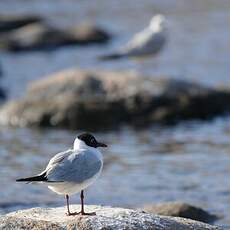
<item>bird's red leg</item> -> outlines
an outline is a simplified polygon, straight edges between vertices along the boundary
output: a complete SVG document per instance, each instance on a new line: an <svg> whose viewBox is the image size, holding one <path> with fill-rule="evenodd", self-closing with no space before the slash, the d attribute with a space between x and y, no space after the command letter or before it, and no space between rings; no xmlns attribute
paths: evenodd
<svg viewBox="0 0 230 230"><path fill-rule="evenodd" d="M65 196L66 199L67 211L66 215L68 216L75 215L80 214L76 212L72 213L70 212L69 205L69 196L67 193Z"/></svg>
<svg viewBox="0 0 230 230"><path fill-rule="evenodd" d="M82 190L80 195L81 201L81 210L80 214L83 215L96 215L96 213L94 212L86 213L84 210L84 191Z"/></svg>

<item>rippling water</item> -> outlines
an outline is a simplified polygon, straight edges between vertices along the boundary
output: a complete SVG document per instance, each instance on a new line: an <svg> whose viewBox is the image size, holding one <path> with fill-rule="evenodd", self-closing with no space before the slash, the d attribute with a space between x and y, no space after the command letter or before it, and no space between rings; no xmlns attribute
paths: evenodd
<svg viewBox="0 0 230 230"><path fill-rule="evenodd" d="M63 26L70 25L87 20L96 22L103 26L116 35L111 43L106 46L73 47L63 48L48 53L40 52L13 54L1 52L0 59L4 72L3 83L9 92L9 97L13 98L23 95L28 82L59 70L74 66L84 68L107 69L132 69L161 76L165 75L199 81L206 84L217 85L230 85L229 75L230 1L198 0L189 1L181 0L147 1L119 0L115 1L101 0L99 5L97 1L77 1L71 0L61 1L33 0L29 1L21 0L0 0L0 13L15 12L21 13L30 12L43 15L53 23ZM230 118L218 118L212 121L183 123L174 127L158 127L154 126L145 130L134 130L130 128L124 127L116 131L96 134L97 138L105 141L110 147L104 152L105 166L101 178L87 191L87 203L134 207L143 205L144 203L179 200L187 201L207 209L223 217L218 223L230 225L230 167ZM41 170L53 154L71 146L77 131L0 128L0 163L1 185L0 212L3 213L20 208L25 208L39 205L48 206L62 205L64 201L62 197L55 195L42 186L15 184L15 178L35 174ZM152 15L159 12L165 14L169 20L170 30L169 43L161 55L142 63L136 63L131 60L106 63L96 61L95 56L111 51L124 42L134 33L143 28L148 22ZM79 202L78 196L72 196L73 202Z"/></svg>

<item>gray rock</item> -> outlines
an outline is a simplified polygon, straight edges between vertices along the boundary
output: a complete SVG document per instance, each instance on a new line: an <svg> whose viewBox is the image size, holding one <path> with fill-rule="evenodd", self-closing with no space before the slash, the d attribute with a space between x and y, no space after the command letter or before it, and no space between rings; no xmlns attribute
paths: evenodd
<svg viewBox="0 0 230 230"><path fill-rule="evenodd" d="M94 211L98 214L95 216L73 216L69 217L65 215L65 207L55 208L36 208L14 212L0 217L0 229L8 230L15 229L22 229L26 230L37 229L65 229L72 230L70 229L87 230L132 230L138 230L143 229L150 230L150 229L159 230L220 230L221 228L192 220L176 217L168 217L149 214L143 212L120 208L116 208L96 206L86 206L86 211ZM79 210L81 206L75 205L70 207L74 210Z"/></svg>
<svg viewBox="0 0 230 230"><path fill-rule="evenodd" d="M76 69L70 69L38 81L30 85L24 98L6 103L0 110L0 124L19 126L45 126L62 127L74 129L89 129L93 130L117 128L121 124L125 123L136 126L142 126L159 123L162 124L173 124L181 120L196 119L207 119L230 111L230 91L226 90L209 88L193 83L174 79L140 76L131 72L84 71Z"/></svg>
<svg viewBox="0 0 230 230"><path fill-rule="evenodd" d="M0 87L0 104L4 103L7 98L6 90L4 88Z"/></svg>
<svg viewBox="0 0 230 230"><path fill-rule="evenodd" d="M8 32L12 30L17 29L23 26L33 23L37 22L41 22L43 20L39 17L34 15L0 15L0 33L3 33Z"/></svg>
<svg viewBox="0 0 230 230"><path fill-rule="evenodd" d="M3 101L4 102L7 96L6 97L6 92L4 88L1 86L0 87L0 103L1 105ZM0 79L2 77L4 73L2 69L2 67L0 64Z"/></svg>
<svg viewBox="0 0 230 230"><path fill-rule="evenodd" d="M108 42L111 38L111 34L107 32L107 31L100 27L89 23L85 23L83 24L74 26L70 28L67 28L68 33L70 33L73 37L75 40L75 44L84 45L86 45L96 43L104 43Z"/></svg>
<svg viewBox="0 0 230 230"><path fill-rule="evenodd" d="M143 209L144 211L155 214L169 216L182 217L191 219L208 223L212 223L219 218L215 215L211 214L204 210L200 208L186 203L180 202L165 202L167 203L153 204L149 204L144 206Z"/></svg>
<svg viewBox="0 0 230 230"><path fill-rule="evenodd" d="M21 28L15 30L2 36L0 40L0 48L11 51L26 51L47 50L51 50L62 46L73 45L85 45L97 43L104 43L108 41L111 36L106 32L100 28L92 25L80 25L72 28L66 29L61 29L41 22L37 22L25 26Z"/></svg>

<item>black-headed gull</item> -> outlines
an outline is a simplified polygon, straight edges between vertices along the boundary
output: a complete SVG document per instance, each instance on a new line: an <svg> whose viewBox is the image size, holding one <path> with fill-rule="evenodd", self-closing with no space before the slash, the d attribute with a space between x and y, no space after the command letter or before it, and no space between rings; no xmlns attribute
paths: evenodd
<svg viewBox="0 0 230 230"><path fill-rule="evenodd" d="M101 152L96 148L101 147L106 147L108 146L97 141L94 136L88 133L83 133L76 138L74 142L73 148L63 152L56 154L49 162L45 170L41 173L33 177L23 178L16 180L18 182L32 182L30 183L38 182L42 183L47 184L48 188L56 193L61 195L65 195L67 204L67 215L75 215L79 214L84 215L91 215L96 213L86 213L84 210L84 190L96 180L100 174L103 166L103 158ZM81 212L70 212L69 205L69 195L81 192L80 199L81 197Z"/></svg>

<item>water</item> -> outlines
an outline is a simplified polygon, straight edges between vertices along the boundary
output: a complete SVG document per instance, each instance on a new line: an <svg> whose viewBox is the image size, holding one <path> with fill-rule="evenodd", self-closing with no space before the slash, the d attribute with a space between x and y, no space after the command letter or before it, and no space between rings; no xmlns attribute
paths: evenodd
<svg viewBox="0 0 230 230"><path fill-rule="evenodd" d="M131 207L139 207L146 203L179 200L190 202L209 210L224 217L219 223L229 223L230 193L229 181L230 147L230 118L220 118L211 122L203 123L192 122L165 129L157 127L137 131L124 127L115 132L97 133L98 139L107 143L110 147L104 150L105 166L101 178L87 192L87 203ZM54 194L42 186L16 184L14 178L37 174L43 168L53 154L71 146L75 133L61 130L2 129L0 133L1 154L1 182L2 188L0 205L2 213L17 209L40 205L45 206L52 206L63 205L65 199ZM72 201L78 203L80 198L76 195L71 197Z"/></svg>
<svg viewBox="0 0 230 230"><path fill-rule="evenodd" d="M132 69L158 76L171 76L190 80L212 85L230 85L229 75L230 1L198 0L189 1L181 0L147 1L119 0L115 1L101 0L99 5L97 1L76 1L72 0L60 1L34 0L30 1L20 0L1 0L0 5L0 13L15 12L22 13L31 12L43 15L52 23L62 26L72 25L86 20L98 23L116 35L111 43L107 46L71 47L58 49L52 52L38 52L15 54L0 52L0 59L4 72L2 82L9 92L9 98L15 98L24 95L26 86L29 82L65 68L74 67L115 70ZM173 127L160 127L154 126L144 130L134 130L125 126L118 130L104 133L96 133L97 138L102 140L110 146L104 153L105 165L101 178L87 192L87 203L131 207L139 207L146 203L180 200L189 202L202 207L223 217L217 223L225 226L230 225L230 184L229 180L230 172L230 117L220 117L208 122L196 122L182 123ZM52 193L43 186L15 184L16 177L33 175L42 169L52 155L71 146L77 132L62 130L48 130L1 128L0 133L0 165L1 183L0 214L21 208L25 208L37 206L52 206L63 205L64 199ZM124 42L134 33L143 28L148 22L152 15L161 12L169 19L170 33L169 43L160 56L149 60L143 63L137 63L131 60L104 63L96 61L96 56L111 51ZM78 196L72 196L72 202L79 202Z"/></svg>

